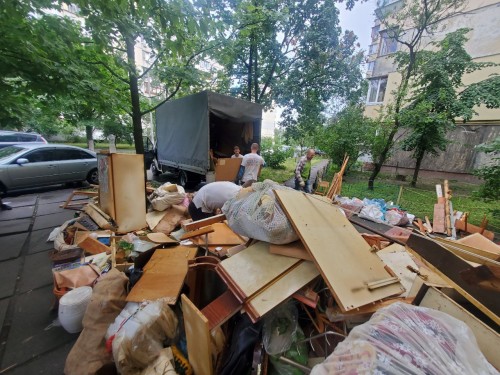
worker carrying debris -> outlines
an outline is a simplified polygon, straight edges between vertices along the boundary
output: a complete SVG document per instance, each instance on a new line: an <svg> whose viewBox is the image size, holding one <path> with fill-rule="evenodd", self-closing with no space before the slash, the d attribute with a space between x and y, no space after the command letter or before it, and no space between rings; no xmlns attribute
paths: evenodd
<svg viewBox="0 0 500 375"><path fill-rule="evenodd" d="M213 216L215 209L221 209L225 202L234 197L243 188L231 182L221 181L210 183L202 187L195 195L193 199L188 206L188 210L191 218L195 221L207 218Z"/></svg>
<svg viewBox="0 0 500 375"><path fill-rule="evenodd" d="M307 193L312 193L312 188L310 179L311 167L311 161L315 155L315 150L309 148L305 156L301 157L297 163L295 171L295 189L300 191L304 191Z"/></svg>
<svg viewBox="0 0 500 375"><path fill-rule="evenodd" d="M241 180L244 188L251 186L255 182L256 182L260 174L261 169L265 162L263 158L257 153L259 150L259 146L256 142L251 145L251 153L247 154L243 157L239 173L237 179Z"/></svg>

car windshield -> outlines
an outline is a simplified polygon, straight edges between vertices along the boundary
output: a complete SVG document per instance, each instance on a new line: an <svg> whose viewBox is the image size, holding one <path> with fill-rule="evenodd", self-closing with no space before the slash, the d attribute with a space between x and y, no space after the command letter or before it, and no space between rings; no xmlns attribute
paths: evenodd
<svg viewBox="0 0 500 375"><path fill-rule="evenodd" d="M8 146L10 147L1 148L0 151L0 161L11 156L15 154L20 153L26 150L26 148L19 146Z"/></svg>

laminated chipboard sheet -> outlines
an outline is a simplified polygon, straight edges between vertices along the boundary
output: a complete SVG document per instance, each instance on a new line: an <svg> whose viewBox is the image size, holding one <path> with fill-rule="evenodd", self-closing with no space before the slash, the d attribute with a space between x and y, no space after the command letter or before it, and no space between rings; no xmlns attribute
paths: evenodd
<svg viewBox="0 0 500 375"><path fill-rule="evenodd" d="M321 200L317 200L314 196L293 190L275 190L278 200L302 242L313 258L315 263L333 295L343 311L348 311L384 298L401 294L405 290L399 282L392 283L373 289L368 288L369 283L383 282L390 279L391 275L387 271L383 262L375 253L371 252L371 248L361 235L336 206Z"/></svg>

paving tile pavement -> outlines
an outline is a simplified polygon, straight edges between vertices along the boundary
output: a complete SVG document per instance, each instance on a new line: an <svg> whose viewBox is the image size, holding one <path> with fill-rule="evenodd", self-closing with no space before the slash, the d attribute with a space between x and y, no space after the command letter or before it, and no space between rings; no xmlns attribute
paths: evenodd
<svg viewBox="0 0 500 375"><path fill-rule="evenodd" d="M11 296L14 292L19 271L22 260L21 258L17 258L12 260L8 260L1 263L0 282L0 299Z"/></svg>
<svg viewBox="0 0 500 375"><path fill-rule="evenodd" d="M49 257L49 251L46 251L26 256L24 265L19 284L18 289L20 293L27 292L34 289L49 285L53 285L52 268L52 263Z"/></svg>
<svg viewBox="0 0 500 375"><path fill-rule="evenodd" d="M28 253L31 254L39 252L53 249L53 242L47 242L48 237L54 228L50 227L51 228L47 228L38 230L32 230L29 240L28 248Z"/></svg>
<svg viewBox="0 0 500 375"><path fill-rule="evenodd" d="M46 215L38 216L36 217L32 230L36 230L48 228L54 228L59 226L69 219L74 218L76 212L72 210L66 210L62 212Z"/></svg>
<svg viewBox="0 0 500 375"><path fill-rule="evenodd" d="M0 237L0 261L9 260L7 259L17 258L20 254L22 248L28 236L28 233L19 233L21 234L9 235Z"/></svg>
<svg viewBox="0 0 500 375"><path fill-rule="evenodd" d="M75 211L60 209L59 205L66 200L73 189L58 189L50 191L44 190L38 193L26 194L7 198L3 201L9 201L13 209L1 212L0 221L0 374L62 374L66 357L79 334L68 334L62 327L53 324L57 317L57 311L52 309L54 301L50 258L48 254L53 248L53 243L45 241L52 230L74 216Z"/></svg>
<svg viewBox="0 0 500 375"><path fill-rule="evenodd" d="M52 285L26 293L15 296L15 306L14 313L8 339L2 361L1 368L3 369L26 362L46 352L76 339L79 334L69 334L60 326L53 324L57 317L57 311L51 311L53 300ZM63 373L61 368L58 373Z"/></svg>
<svg viewBox="0 0 500 375"><path fill-rule="evenodd" d="M32 218L27 218L25 219L15 219L2 222L0 226L0 235L12 234L19 233L27 232L29 229L31 224Z"/></svg>

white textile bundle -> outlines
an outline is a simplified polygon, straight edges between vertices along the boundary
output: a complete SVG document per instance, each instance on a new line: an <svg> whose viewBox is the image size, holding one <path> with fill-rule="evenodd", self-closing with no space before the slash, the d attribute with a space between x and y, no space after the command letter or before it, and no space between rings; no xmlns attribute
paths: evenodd
<svg viewBox="0 0 500 375"><path fill-rule="evenodd" d="M222 211L226 216L229 225L234 232L247 237L275 244L286 244L297 240L298 236L287 218L275 196L272 190L285 190L290 188L282 186L271 180L265 180L264 182L254 183L251 192L247 194L242 193L227 201L222 208Z"/></svg>

